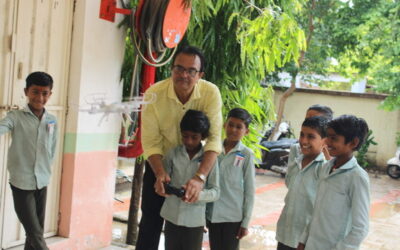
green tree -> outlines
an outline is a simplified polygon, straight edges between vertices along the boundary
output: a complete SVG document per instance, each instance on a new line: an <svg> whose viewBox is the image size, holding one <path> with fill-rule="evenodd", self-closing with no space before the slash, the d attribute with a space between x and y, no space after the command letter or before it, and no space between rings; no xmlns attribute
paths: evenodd
<svg viewBox="0 0 400 250"><path fill-rule="evenodd" d="M313 73L324 74L328 72L337 72L355 81L366 77L369 83L377 92L390 94L383 103L383 107L392 110L400 108L400 11L400 5L398 0L354 0L350 1L336 0L320 0L317 4L314 14L314 36L308 48L302 72L306 74ZM335 58L339 65L332 65L330 58ZM300 17L300 23L304 23Z"/></svg>
<svg viewBox="0 0 400 250"><path fill-rule="evenodd" d="M397 0L382 0L376 1L368 0L366 1L355 1L353 6L347 6L343 9L351 15L355 13L358 18L359 22L354 24L349 31L356 38L352 45L347 47L340 57L341 65L344 72L355 71L368 78L369 84L375 87L376 91L391 95L383 102L383 107L389 110L400 109L400 2ZM359 7L365 12L359 12Z"/></svg>
<svg viewBox="0 0 400 250"><path fill-rule="evenodd" d="M263 125L274 118L273 91L272 87L264 88L260 84L267 74L274 71L276 67L281 67L285 64L292 61L296 63L300 55L300 51L305 49L305 38L304 33L294 18L295 14L301 10L303 1L299 0L272 1L268 0L261 1L223 0L217 1L206 0L202 1L192 1L193 5L191 21L184 43L189 43L202 48L205 53L207 63L205 78L215 83L220 89L224 104L224 114L233 107L241 107L246 109L253 115L255 123L250 128L251 132L244 142L255 150L258 145L259 132ZM169 76L168 68L164 68L163 76ZM258 150L254 151L260 156Z"/></svg>

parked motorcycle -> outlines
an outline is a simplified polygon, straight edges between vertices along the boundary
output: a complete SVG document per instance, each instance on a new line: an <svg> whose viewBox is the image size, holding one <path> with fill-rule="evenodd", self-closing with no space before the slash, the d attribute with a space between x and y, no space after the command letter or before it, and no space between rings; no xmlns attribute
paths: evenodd
<svg viewBox="0 0 400 250"><path fill-rule="evenodd" d="M297 139L289 138L294 136L288 123L282 122L279 126L278 132L274 137L275 140L269 141L268 140L274 128L272 128L266 132L263 138L260 143L264 147L268 150L262 150L262 162L258 166L259 168L264 169L270 170L274 172L279 173L282 177L286 176L288 159L291 145L297 143Z"/></svg>
<svg viewBox="0 0 400 250"><path fill-rule="evenodd" d="M395 155L395 156L387 161L387 174L392 178L396 179L400 178L400 149L399 147Z"/></svg>

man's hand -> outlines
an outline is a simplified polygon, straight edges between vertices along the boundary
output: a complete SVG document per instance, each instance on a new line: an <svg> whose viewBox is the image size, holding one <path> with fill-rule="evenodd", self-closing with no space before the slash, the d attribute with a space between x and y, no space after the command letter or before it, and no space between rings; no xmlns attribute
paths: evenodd
<svg viewBox="0 0 400 250"><path fill-rule="evenodd" d="M191 203L193 203L197 201L199 197L200 192L203 188L204 184L198 177L194 177L188 181L183 187L185 190L185 195L183 200L186 202Z"/></svg>
<svg viewBox="0 0 400 250"><path fill-rule="evenodd" d="M305 245L303 243L299 243L297 249L298 250L304 250L305 249Z"/></svg>
<svg viewBox="0 0 400 250"><path fill-rule="evenodd" d="M156 176L156 181L154 185L155 191L158 195L165 197L170 196L166 194L165 195L164 183L168 183L171 181L170 177L167 173L163 172Z"/></svg>
<svg viewBox="0 0 400 250"><path fill-rule="evenodd" d="M189 180L183 187L185 190L185 195L183 198L184 201L189 203L193 203L197 201L199 197L200 192L203 189L205 180L202 180L203 178L196 176L195 176ZM200 164L199 168L197 172L205 176L206 177L213 167L215 162L218 155L218 153L211 151L205 151L204 154L203 159Z"/></svg>
<svg viewBox="0 0 400 250"><path fill-rule="evenodd" d="M163 156L158 154L153 155L149 156L148 161L156 177L156 180L154 185L155 191L158 195L165 197L168 196L165 194L164 183L168 183L171 181L170 177L166 171L164 169L162 160Z"/></svg>
<svg viewBox="0 0 400 250"><path fill-rule="evenodd" d="M241 227L240 227L238 232L236 238L240 240L241 239L249 234L249 232L247 228Z"/></svg>

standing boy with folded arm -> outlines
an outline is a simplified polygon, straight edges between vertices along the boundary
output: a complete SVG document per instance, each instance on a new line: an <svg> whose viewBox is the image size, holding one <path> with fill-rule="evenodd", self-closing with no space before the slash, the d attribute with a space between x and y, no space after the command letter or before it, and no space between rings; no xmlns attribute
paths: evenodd
<svg viewBox="0 0 400 250"><path fill-rule="evenodd" d="M47 186L49 183L51 172L50 168L55 154L56 141L57 137L57 126L55 116L49 114L44 107L52 93L53 81L52 77L46 73L42 72L33 72L26 79L26 87L24 91L29 103L21 110L10 111L5 118L0 121L0 135L11 132L12 142L8 152L8 161L7 166L10 176L9 182L12 190L15 211L26 232L25 250L30 249L44 250L48 249L43 236L44 232L44 225L46 202Z"/></svg>

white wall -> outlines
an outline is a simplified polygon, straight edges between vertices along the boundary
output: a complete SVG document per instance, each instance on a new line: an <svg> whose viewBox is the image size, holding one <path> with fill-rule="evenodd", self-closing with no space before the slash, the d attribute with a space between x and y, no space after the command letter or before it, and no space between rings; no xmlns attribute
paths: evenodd
<svg viewBox="0 0 400 250"><path fill-rule="evenodd" d="M82 112L78 112L78 107L88 106L85 100L90 94L97 93L106 93L108 102L120 101L122 88L120 81L120 75L123 59L126 32L125 28L116 28L123 16L118 14L114 23L109 22L99 18L100 1L87 0L81 1L76 1L76 10L74 16L69 87L68 100L69 110L68 115L67 132L91 133L104 132L111 132L118 133L120 126L118 115L112 115L98 126L98 122L102 115L92 115Z"/></svg>
<svg viewBox="0 0 400 250"><path fill-rule="evenodd" d="M301 125L308 107L314 104L326 105L332 108L335 117L344 114L352 114L364 118L373 132L377 146L372 145L370 146L368 155L372 162L376 162L377 165L382 168L386 165L386 161L395 155L396 147L395 140L396 134L400 129L400 111L389 112L378 108L384 96L369 94L359 94L335 91L324 91L308 89L297 89L292 96L288 98L286 103L283 120L289 121L294 131L296 137L298 137ZM279 99L283 91L275 90L275 103L277 109L278 107Z"/></svg>

